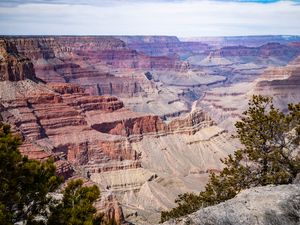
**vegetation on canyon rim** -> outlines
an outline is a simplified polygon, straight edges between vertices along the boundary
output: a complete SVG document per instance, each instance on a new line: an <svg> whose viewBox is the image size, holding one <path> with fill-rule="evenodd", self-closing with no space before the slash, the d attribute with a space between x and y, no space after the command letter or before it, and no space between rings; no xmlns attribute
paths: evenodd
<svg viewBox="0 0 300 225"><path fill-rule="evenodd" d="M56 200L48 194L57 190L64 179L55 175L56 169L52 160L41 162L35 160L31 160L24 156L19 152L18 147L21 143L20 138L13 135L10 130L10 126L0 123L0 216L0 224L5 225L11 225L20 222L27 225L71 225L114 224L114 221L104 221L103 214L95 216L96 210L92 204L100 197L100 192L97 186L85 187L82 180L76 180L70 181L64 190L62 200Z"/></svg>
<svg viewBox="0 0 300 225"><path fill-rule="evenodd" d="M241 190L257 186L262 186L272 184L278 185L291 183L300 171L299 145L300 139L300 103L288 105L288 113L284 113L275 108L270 97L258 96L254 95L250 101L248 110L243 113L244 117L240 121L235 124L237 131L236 139L238 137L244 148L235 151L234 155L230 155L222 161L226 167L218 174L210 173L209 181L205 187L205 190L198 194L192 193L186 193L178 196L175 202L179 205L170 211L163 211L161 214L161 222L186 215L196 211L201 208L217 204L232 198L236 196Z"/></svg>

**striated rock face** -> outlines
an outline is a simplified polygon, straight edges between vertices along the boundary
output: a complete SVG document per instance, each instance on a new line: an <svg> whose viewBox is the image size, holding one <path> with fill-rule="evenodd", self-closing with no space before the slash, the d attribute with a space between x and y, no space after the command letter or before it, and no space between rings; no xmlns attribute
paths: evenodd
<svg viewBox="0 0 300 225"><path fill-rule="evenodd" d="M5 44L5 63L3 68L13 68L2 74L5 80L0 82L0 119L12 125L14 131L20 134L25 141L20 150L31 158L43 160L53 157L57 166L57 172L67 178L77 176L88 178L99 186L103 195L109 198L102 206L108 209L107 214L119 221L123 220L120 210L121 205L125 220L140 224L158 223L160 211L174 207L174 199L183 192L200 192L207 181L208 171L220 171L223 166L220 161L240 146L222 126L226 128L236 120L247 106L248 97L254 92L258 81L234 84L231 86L217 87L237 80L243 76L255 77L268 65L274 63L277 59L283 64L294 57L296 50L285 56L290 48L297 49L297 45L284 45L272 44L254 48L244 47L212 49L200 43L181 42L175 37L102 37L49 36L45 37L6 37L1 39ZM26 57L32 60L37 78L34 73L22 72L21 57ZM283 79L279 72L266 72L266 82ZM296 66L291 64L288 70L288 78L297 77ZM48 82L43 84L38 77ZM240 57L242 62L235 61Z"/></svg>
<svg viewBox="0 0 300 225"><path fill-rule="evenodd" d="M7 81L5 80L14 81L23 80L26 78L33 79L35 78L35 74L32 62L29 59L22 56L18 54L18 50L14 44L8 41L0 39L0 81Z"/></svg>
<svg viewBox="0 0 300 225"><path fill-rule="evenodd" d="M124 152L122 145L120 143L118 148L112 144L121 142L117 140L109 140L106 136L95 131L87 124L85 113L96 110L102 113L108 113L122 108L124 104L114 97L93 97L82 93L82 89L77 86L65 84L54 84L48 85L38 84L29 80L16 82L0 82L0 89L1 103L3 107L1 114L4 121L12 125L14 129L20 133L24 139L24 144L21 148L21 152L31 158L42 160L46 159L50 157L54 157L58 164L58 173L68 175L68 170L72 168L66 164L80 165L87 163L92 157L94 161L107 161L111 159L117 159L121 157L125 159L134 159L134 152L129 150ZM104 146L111 142L112 147L109 149ZM97 155L97 158L92 156Z"/></svg>
<svg viewBox="0 0 300 225"><path fill-rule="evenodd" d="M223 87L217 87L210 90L206 91L203 98L197 102L197 105L201 106L216 123L223 128L232 131L234 130L234 125L237 120L241 119L242 112L246 110L248 106L248 102L252 95L255 87L256 82L244 82L240 83L234 84Z"/></svg>
<svg viewBox="0 0 300 225"><path fill-rule="evenodd" d="M120 39L124 41L129 48L134 49L147 55L154 56L170 56L179 55L182 59L186 58L191 55L196 54L201 54L205 52L209 49L209 46L200 42L181 42L177 37L173 36L116 36Z"/></svg>
<svg viewBox="0 0 300 225"><path fill-rule="evenodd" d="M279 106L282 110L287 110L287 103L296 103L300 102L300 94L299 90L300 86L300 56L286 66L277 68L272 68L266 71L265 72L258 81L258 82L255 88L255 92L265 95L269 95L273 97L275 104Z"/></svg>
<svg viewBox="0 0 300 225"><path fill-rule="evenodd" d="M86 91L83 88L77 85L72 84L60 83L48 83L47 86L52 90L60 94L73 94L80 93L82 94Z"/></svg>
<svg viewBox="0 0 300 225"><path fill-rule="evenodd" d="M194 110L186 116L185 117L177 118L171 121L168 125L168 130L172 132L173 133L177 132L180 133L194 134L195 133L202 128L207 127L213 125L213 121L211 119L203 110L197 109L195 110Z"/></svg>
<svg viewBox="0 0 300 225"><path fill-rule="evenodd" d="M188 113L194 101L203 96L203 90L216 86L248 79L255 79L268 65L284 65L300 52L297 43L286 45L286 42L270 43L259 47L231 46L226 46L211 47L200 42L184 42L175 37L163 36L117 36L113 37L105 36L43 36L38 37L4 37L0 39L15 46L16 54L23 55L32 60L37 77L47 82L56 83L63 82L77 84L84 88L86 93L93 95L110 95L119 97L127 107L138 112L153 113L165 119ZM151 73L151 79L145 75ZM270 41L278 39L270 38Z"/></svg>
<svg viewBox="0 0 300 225"><path fill-rule="evenodd" d="M131 49L120 37L96 36L79 37L75 36L41 36L39 37L4 37L0 38L6 43L10 43L16 47L14 51L19 54L31 59L37 77L47 82L56 83L70 83L77 84L84 88L86 93L93 95L109 95L121 97L125 101L133 97L142 98L150 98L144 102L153 100L157 102L163 97L158 93L161 84L149 79L144 75L149 71L168 71L181 74L190 69L188 63L181 61L180 57L174 54L160 55L148 55L135 49ZM188 111L185 101L181 101L181 104L173 104L164 110L162 116L177 114ZM147 107L141 106L139 111L151 113L155 107ZM147 43L162 43L162 37L150 38L151 40ZM198 83L205 83L206 77L195 77L189 82L192 83L196 78ZM178 98L178 93L171 91L173 98ZM164 41L169 42L170 41L167 37ZM168 46L171 52L172 46ZM175 38L171 38L173 43Z"/></svg>
<svg viewBox="0 0 300 225"><path fill-rule="evenodd" d="M117 69L159 69L163 70L180 68L180 63L177 57L169 57L163 56L157 57L153 57L142 54L133 49L128 48L124 42L117 38L96 36L94 37L59 36L55 37L27 37L5 38L3 40L14 44L19 52L32 60L36 69L37 76L46 81L65 81L70 82L77 79L82 78L86 79L100 77L105 78L111 76L108 72L101 72L100 67L104 69L110 68Z"/></svg>
<svg viewBox="0 0 300 225"><path fill-rule="evenodd" d="M299 90L300 84L300 59L298 56L296 59L290 62L287 66L281 67L271 67L265 70L260 77L251 82L245 82L233 84L223 87L219 87L206 91L203 98L198 103L212 118L218 125L224 128L232 130L234 122L241 118L242 112L246 110L248 101L252 95L256 95L259 94L273 97L274 105L284 111L287 111L287 103L296 103L300 102L300 94Z"/></svg>
<svg viewBox="0 0 300 225"><path fill-rule="evenodd" d="M95 207L96 207L97 210L103 212L106 218L112 219L116 220L115 221L118 225L123 224L125 220L122 209L119 202L118 201L115 196L111 193L107 193L104 197L103 195L102 198L101 202L97 202Z"/></svg>
<svg viewBox="0 0 300 225"><path fill-rule="evenodd" d="M174 221L169 221L162 224L166 225L181 224L181 225L188 224L204 224L225 225L229 224L242 225L257 225L261 224L268 225L274 224L279 225L295 225L299 224L300 189L299 183L294 185L269 186L253 188L243 191L234 198L223 203L202 209L194 213Z"/></svg>
<svg viewBox="0 0 300 225"><path fill-rule="evenodd" d="M268 43L258 47L250 47L237 45L233 46L227 46L211 51L207 57L203 59L199 62L195 62L195 59L197 59L197 56L192 56L190 59L191 61L203 66L231 66L234 64L244 64L244 69L250 68L256 65L261 67L262 66L273 66L284 65L294 59L298 56L300 52L300 48L296 45L292 46L278 43ZM240 67L232 67L237 69Z"/></svg>
<svg viewBox="0 0 300 225"><path fill-rule="evenodd" d="M216 127L206 114L201 110L195 110L187 116L165 123L158 116L129 111L118 98L110 96L89 96L77 85L53 83L49 84L37 83L28 79L16 82L4 81L0 83L1 116L4 121L12 125L13 129L23 137L24 143L20 149L22 153L34 159L45 160L50 157L54 158L57 168L57 172L67 178L78 175L86 177L89 171L91 180L99 185L103 194L111 191L115 194L117 201L121 202L126 220L133 221L138 220L145 224L150 221L159 221L159 210L166 209L174 206L174 200L178 194L188 191L201 191L210 170L220 170L222 166L219 159L223 158L235 148L235 142L227 142L229 135L222 129ZM116 202L107 204L110 209L109 214L119 216L119 207Z"/></svg>
<svg viewBox="0 0 300 225"><path fill-rule="evenodd" d="M299 53L299 49L291 46L285 45L278 43L268 43L258 47L234 46L226 47L221 48L221 55L225 57L254 57L269 58L270 56L283 60L285 56L287 59L295 57Z"/></svg>

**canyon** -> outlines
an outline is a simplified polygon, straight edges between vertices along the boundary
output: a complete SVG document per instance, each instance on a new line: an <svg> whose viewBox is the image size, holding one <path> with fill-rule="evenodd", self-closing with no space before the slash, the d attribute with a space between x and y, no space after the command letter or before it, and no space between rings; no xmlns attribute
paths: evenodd
<svg viewBox="0 0 300 225"><path fill-rule="evenodd" d="M106 212L120 223L130 222L134 224L154 224L159 221L160 211L169 209L175 206L174 200L178 194L186 192L198 192L202 190L207 180L209 172L221 170L223 166L220 160L241 146L232 136L235 121L240 119L251 95L260 94L273 96L275 105L286 111L287 103L300 101L300 36L284 37L280 36L225 38L180 39L169 36L2 36L0 40L0 120L11 125L14 132L22 137L23 141L20 151L32 159L43 160L53 158L57 167L57 173L68 179L81 178L98 185L104 200L96 204L98 209Z"/></svg>

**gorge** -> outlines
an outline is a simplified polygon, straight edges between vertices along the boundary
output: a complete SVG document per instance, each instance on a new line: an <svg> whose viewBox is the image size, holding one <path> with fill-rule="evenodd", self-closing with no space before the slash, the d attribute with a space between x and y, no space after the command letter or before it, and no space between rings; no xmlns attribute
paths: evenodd
<svg viewBox="0 0 300 225"><path fill-rule="evenodd" d="M251 95L256 94L271 95L274 99L275 105L286 111L286 102L300 102L300 37L270 36L253 37L181 39L171 36L1 36L0 41L0 119L11 126L14 132L22 137L23 141L20 151L30 158L40 160L54 158L58 173L68 179L80 177L99 186L104 201L97 203L97 209L106 211L120 223L130 222L134 224L155 224L159 222L160 211L169 209L175 206L174 200L180 194L187 192L198 192L202 190L211 171L220 171L223 167L220 160L240 147L240 143L232 137L234 130L234 122L240 119Z"/></svg>

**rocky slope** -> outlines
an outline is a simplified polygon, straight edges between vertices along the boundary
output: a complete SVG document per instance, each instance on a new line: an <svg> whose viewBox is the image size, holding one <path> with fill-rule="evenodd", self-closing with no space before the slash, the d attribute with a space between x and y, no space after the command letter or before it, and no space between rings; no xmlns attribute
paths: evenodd
<svg viewBox="0 0 300 225"><path fill-rule="evenodd" d="M299 90L300 84L300 58L298 57L283 67L271 67L265 70L258 78L251 82L243 82L224 86L226 87L220 87L214 88L206 92L203 98L197 103L204 108L218 125L224 128L232 130L234 122L239 119L243 111L246 110L248 101L253 94L259 94L273 97L275 106L280 108L281 110L286 111L288 103L296 103L300 102L300 94Z"/></svg>
<svg viewBox="0 0 300 225"><path fill-rule="evenodd" d="M156 115L133 112L124 107L124 103L114 96L92 96L86 93L84 89L78 85L65 83L45 83L38 80L35 76L34 70L22 76L17 72L18 81L9 81L15 64L7 64L8 69L3 72L9 76L2 76L5 80L0 82L0 114L3 121L10 124L15 132L19 134L24 140L20 150L25 155L36 160L45 160L52 156L57 166L57 172L67 178L82 177L88 178L89 171L91 181L98 184L104 196L112 196L123 205L125 219L141 224L158 221L159 217L159 211L174 206L174 199L180 193L188 191L200 191L206 180L210 170L220 170L222 166L219 160L236 148L237 142L228 142L229 134L215 125L205 112L196 108L189 114L166 123ZM117 213L116 217L120 217L117 203L103 203L102 205L116 206L109 213ZM5 63L12 57L20 57L6 49L7 57Z"/></svg>
<svg viewBox="0 0 300 225"><path fill-rule="evenodd" d="M48 36L32 37L25 36L21 37L2 37L1 40L15 46L15 51L32 60L37 77L47 82L64 82L78 84L84 88L86 93L94 95L102 95L106 94L120 97L126 106L137 112L155 113L162 118L168 118L184 114L189 112L194 101L203 96L203 91L208 89L212 86L221 86L225 84L246 81L253 81L270 65L284 65L295 57L299 52L299 46L286 41L278 41L283 44L267 43L261 46L250 47L242 46L227 46L225 42L219 46L209 46L200 42L181 41L171 36L117 36L113 37L107 36ZM245 38L260 43L258 39ZM278 40L271 37L268 42ZM267 37L262 40L267 41Z"/></svg>
<svg viewBox="0 0 300 225"><path fill-rule="evenodd" d="M271 66L273 67L284 66L296 58L300 52L299 46L295 45L275 43L269 43L256 47L250 47L238 45L228 46L221 46L215 49L211 49L206 56L202 54L202 55L195 54L187 59L189 61L190 67L200 69L204 72L211 75L221 75L227 78L226 83L229 84L231 83L246 82L252 81L259 77L264 71L266 69Z"/></svg>
<svg viewBox="0 0 300 225"><path fill-rule="evenodd" d="M35 71L37 77L47 82L64 82L78 84L85 88L86 92L93 95L102 95L106 94L120 97L125 101L133 97L146 98L145 102L154 100L161 107L164 103L160 101L161 82L156 82L145 75L148 71L161 71L162 74L167 71L172 71L173 80L189 69L188 64L180 60L179 55L171 54L156 56L148 55L133 49L121 40L121 37L95 36L80 37L72 36L57 36L53 37L49 36L31 37L2 37L1 40L15 46L15 50L32 61ZM177 97L181 91L169 91L169 95L181 102L179 105L170 105L169 109L162 116L182 113L187 111L187 107L185 101ZM149 42L165 45L161 41L163 37L149 38ZM197 77L198 82L202 79L202 83L211 83L210 79L205 82L206 76L202 77ZM153 111L153 106L148 110L139 110L148 113ZM177 50L170 46L169 49ZM143 106L137 108L142 109Z"/></svg>
<svg viewBox="0 0 300 225"><path fill-rule="evenodd" d="M158 116L131 112L123 107L123 103L114 97L92 96L83 93L78 86L63 84L50 85L37 83L29 80L15 82L5 81L0 82L1 110L1 116L4 121L12 125L14 130L22 135L24 142L21 148L22 153L34 159L44 160L50 157L54 157L59 173L67 177L77 174L85 177L89 170L92 180L100 186L103 193L112 191L124 207L125 214L130 220L157 221L159 217L158 211L173 206L174 199L179 193L187 191L199 191L202 187L210 170L219 170L221 166L219 159L224 157L236 147L227 140L229 135L223 130L213 125L212 121L201 111L196 111L185 118L175 120L166 125ZM145 195L155 201L155 205L145 200ZM160 198L164 195L165 202ZM172 191L166 191L169 187ZM157 195L158 191L162 194Z"/></svg>
<svg viewBox="0 0 300 225"><path fill-rule="evenodd" d="M25 79L25 77L33 79L34 77L35 79L35 74L32 62L27 58L23 56L21 56L16 48L17 47L10 42L5 40L0 40L0 81L8 80L12 81L16 81Z"/></svg>
<svg viewBox="0 0 300 225"><path fill-rule="evenodd" d="M173 36L118 36L116 37L124 41L129 48L134 49L147 55L154 56L170 56L179 55L181 59L185 59L190 56L194 54L203 54L209 50L209 46L201 42L184 42L180 41L177 37Z"/></svg>
<svg viewBox="0 0 300 225"><path fill-rule="evenodd" d="M116 217L121 218L119 207L123 208L124 218L136 224L152 224L158 221L160 212L175 206L174 200L178 194L190 191L198 192L202 190L210 171L219 171L222 167L220 160L239 147L239 143L225 130L235 120L239 118L241 112L247 105L247 99L256 88L270 85L256 85L260 80L253 82L229 84L238 80L230 76L240 78L245 75L257 77L264 68L259 67L254 60L261 56L261 52L247 63L238 63L226 58L231 54L243 54L243 47L231 50L224 55L221 50L211 49L205 53L200 52L203 44L183 43L172 37L100 37L49 36L45 37L9 37L1 38L0 103L0 118L11 125L14 131L23 136L24 142L20 151L31 158L43 160L53 156L59 172L67 178L82 177L99 185L104 196L111 200L98 204L99 208L109 206L108 214L116 214ZM210 65L202 65L182 60L185 53L206 58ZM276 45L279 49L266 54L266 60L282 53L286 46ZM180 51L180 55L172 55L171 51ZM130 44L141 50L130 49ZM144 48L154 52L148 54ZM276 79L282 76L276 74ZM41 78L49 83L42 82Z"/></svg>
<svg viewBox="0 0 300 225"><path fill-rule="evenodd" d="M199 224L204 224L225 225L229 224L240 225L257 225L261 224L268 225L297 225L300 221L299 206L300 208L300 187L298 183L293 185L269 186L249 189L243 191L234 198L223 203L202 209L192 214L174 221L169 221L164 223L165 225L172 224L179 224L183 225L188 224L194 225Z"/></svg>
<svg viewBox="0 0 300 225"><path fill-rule="evenodd" d="M261 78L259 79L254 92L262 93L261 94L273 96L276 104L281 108L285 110L287 109L286 103L298 103L300 100L300 93L299 89L300 85L300 56L293 61L284 67L275 68L271 68L265 72Z"/></svg>

